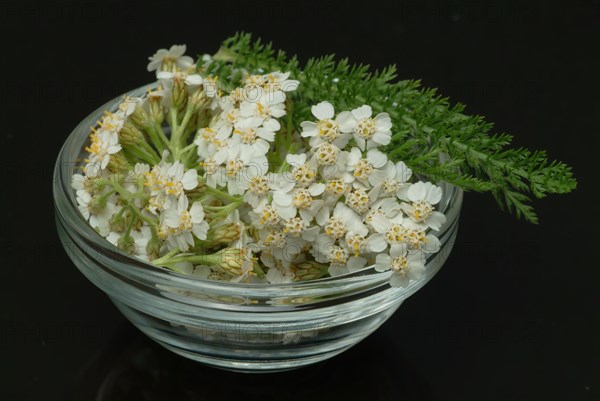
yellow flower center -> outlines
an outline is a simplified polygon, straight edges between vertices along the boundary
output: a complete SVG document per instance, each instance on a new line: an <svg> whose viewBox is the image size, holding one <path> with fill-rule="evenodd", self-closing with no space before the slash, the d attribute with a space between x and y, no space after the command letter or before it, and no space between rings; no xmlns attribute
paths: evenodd
<svg viewBox="0 0 600 401"><path fill-rule="evenodd" d="M325 141L331 142L338 138L340 134L339 126L336 122L330 119L326 119L324 120L320 120L317 124L317 129L319 134Z"/></svg>
<svg viewBox="0 0 600 401"><path fill-rule="evenodd" d="M367 139L371 139L375 132L375 121L371 118L364 118L366 119L359 120L355 128L355 133L360 137Z"/></svg>

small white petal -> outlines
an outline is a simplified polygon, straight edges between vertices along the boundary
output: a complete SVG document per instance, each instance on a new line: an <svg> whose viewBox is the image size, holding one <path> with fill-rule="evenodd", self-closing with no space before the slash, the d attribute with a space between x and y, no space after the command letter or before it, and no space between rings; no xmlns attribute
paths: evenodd
<svg viewBox="0 0 600 401"><path fill-rule="evenodd" d="M355 127L356 121L354 117L351 112L345 111L337 115L336 121L338 124L341 132L348 133L352 133Z"/></svg>
<svg viewBox="0 0 600 401"><path fill-rule="evenodd" d="M195 188L198 184L197 171L194 169L188 169L190 170L186 171L181 180L183 188L186 190L190 190Z"/></svg>
<svg viewBox="0 0 600 401"><path fill-rule="evenodd" d="M372 113L372 111L371 107L367 105L364 105L352 110L352 114L355 118L356 120L360 120L371 117Z"/></svg>
<svg viewBox="0 0 600 401"><path fill-rule="evenodd" d="M382 252L386 249L387 245L387 244L383 235L381 234L372 234L367 240L367 245L371 252Z"/></svg>
<svg viewBox="0 0 600 401"><path fill-rule="evenodd" d="M393 274L390 278L390 286L393 287L407 287L410 281L409 278L403 275L397 274Z"/></svg>
<svg viewBox="0 0 600 401"><path fill-rule="evenodd" d="M426 224L434 230L439 231L441 227L446 221L446 216L438 211L434 211L430 217L426 220Z"/></svg>
<svg viewBox="0 0 600 401"><path fill-rule="evenodd" d="M387 156L382 152L378 150L374 149L367 151L367 161L371 164L376 168L380 168L384 166L387 162Z"/></svg>
<svg viewBox="0 0 600 401"><path fill-rule="evenodd" d="M292 195L290 194L285 193L277 191L273 193L273 202L277 204L278 205L285 207L290 206L292 203Z"/></svg>
<svg viewBox="0 0 600 401"><path fill-rule="evenodd" d="M374 215L372 218L370 223L374 230L379 233L383 234L384 233L388 230L389 226L389 219L386 217L382 215Z"/></svg>
<svg viewBox="0 0 600 401"><path fill-rule="evenodd" d="M419 182L412 184L408 189L407 196L409 200L413 202L426 199L425 198L427 193L427 188L424 182L419 181Z"/></svg>
<svg viewBox="0 0 600 401"><path fill-rule="evenodd" d="M361 257L353 257L355 256L348 258L346 265L347 268L349 272L354 272L360 270L365 267L365 266L367 262L365 258Z"/></svg>
<svg viewBox="0 0 600 401"><path fill-rule="evenodd" d="M314 197L322 194L324 191L326 187L327 186L323 183L314 183L310 185L308 189L310 194Z"/></svg>
<svg viewBox="0 0 600 401"><path fill-rule="evenodd" d="M332 104L328 102L324 101L319 103L311 108L312 113L317 119L321 120L332 119L334 116L334 109Z"/></svg>
<svg viewBox="0 0 600 401"><path fill-rule="evenodd" d="M376 258L375 270L381 272L388 270L391 268L392 258L387 254L378 254Z"/></svg>

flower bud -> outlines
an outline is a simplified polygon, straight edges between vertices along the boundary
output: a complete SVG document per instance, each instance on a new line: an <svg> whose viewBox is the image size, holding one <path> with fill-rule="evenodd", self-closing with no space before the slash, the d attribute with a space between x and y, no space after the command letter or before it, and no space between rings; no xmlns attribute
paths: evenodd
<svg viewBox="0 0 600 401"><path fill-rule="evenodd" d="M207 241L215 243L228 244L233 242L239 239L241 235L242 229L240 224L234 223L218 226L210 229L207 236Z"/></svg>
<svg viewBox="0 0 600 401"><path fill-rule="evenodd" d="M117 213L110 218L109 223L109 227L111 231L117 232L119 233L125 231L126 227L126 223L125 218L124 218L122 213Z"/></svg>
<svg viewBox="0 0 600 401"><path fill-rule="evenodd" d="M240 248L236 247L230 247L222 250L213 255L212 261L215 267L224 273L225 273L235 276L239 276L243 274L248 274L255 275L254 270L256 263L254 258L248 257L249 251L244 247Z"/></svg>
<svg viewBox="0 0 600 401"><path fill-rule="evenodd" d="M179 74L173 75L172 99L172 106L179 110L183 109L186 103L187 99L187 90L184 78Z"/></svg>
<svg viewBox="0 0 600 401"><path fill-rule="evenodd" d="M129 235L123 235L118 239L117 244L118 248L130 254L134 254L137 253L137 246L133 238Z"/></svg>
<svg viewBox="0 0 600 401"><path fill-rule="evenodd" d="M103 211L106 206L107 202L107 201L106 197L102 196L97 196L93 198L92 199L88 205L88 210L89 210L91 214L98 214Z"/></svg>
<svg viewBox="0 0 600 401"><path fill-rule="evenodd" d="M148 256L149 259L152 260L156 259L160 257L161 241L157 238L156 237L150 239L147 244L146 249Z"/></svg>
<svg viewBox="0 0 600 401"><path fill-rule="evenodd" d="M141 129L145 127L147 125L149 118L147 114L143 109L139 103L138 103L135 108L132 114L130 115L129 116L129 120L136 126Z"/></svg>
<svg viewBox="0 0 600 401"><path fill-rule="evenodd" d="M164 109L162 105L163 97L161 96L149 96L149 118L157 124L160 125L164 122L165 116Z"/></svg>
<svg viewBox="0 0 600 401"><path fill-rule="evenodd" d="M326 265L319 263L315 261L306 261L299 263L292 266L292 270L294 274L294 279L297 281L312 280L320 278L326 275L328 271Z"/></svg>
<svg viewBox="0 0 600 401"><path fill-rule="evenodd" d="M109 159L108 168L111 172L115 173L124 172L128 167L128 161L123 152L119 150L119 152L112 154Z"/></svg>
<svg viewBox="0 0 600 401"><path fill-rule="evenodd" d="M191 94L189 98L189 102L195 112L196 112L208 105L209 101L202 87L200 87Z"/></svg>
<svg viewBox="0 0 600 401"><path fill-rule="evenodd" d="M141 142L146 140L143 134L135 125L126 120L122 128L119 132L119 142L125 146L130 146L137 145Z"/></svg>

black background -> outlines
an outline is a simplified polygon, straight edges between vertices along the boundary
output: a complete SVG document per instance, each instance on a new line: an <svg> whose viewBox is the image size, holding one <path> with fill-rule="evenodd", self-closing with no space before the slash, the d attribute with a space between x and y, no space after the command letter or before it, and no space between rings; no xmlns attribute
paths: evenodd
<svg viewBox="0 0 600 401"><path fill-rule="evenodd" d="M594 1L544 2L394 2L383 6L367 0L355 5L324 2L266 3L220 2L105 3L101 6L81 3L2 2L0 26L2 32L0 94L3 123L1 131L1 180L0 399L183 399L304 400L489 399L600 399L600 336L597 246L598 202L598 138L600 126L600 2ZM499 211L491 197L469 193L465 198L458 241L445 267L427 286L410 298L382 328L354 348L329 361L296 371L271 375L238 375L200 366L168 353L142 336L117 311L106 297L79 273L62 250L55 231L51 186L53 164L61 145L74 126L99 105L121 93L151 81L154 75L146 72L147 56L174 43L187 43L190 55L216 51L221 40L239 30L251 31L302 59L329 53L379 67L396 62L401 78L420 78L426 86L439 87L441 93L469 105L468 112L486 115L500 131L514 133L516 145L548 149L551 156L571 164L580 184L575 193L535 202L542 224L529 225Z"/></svg>

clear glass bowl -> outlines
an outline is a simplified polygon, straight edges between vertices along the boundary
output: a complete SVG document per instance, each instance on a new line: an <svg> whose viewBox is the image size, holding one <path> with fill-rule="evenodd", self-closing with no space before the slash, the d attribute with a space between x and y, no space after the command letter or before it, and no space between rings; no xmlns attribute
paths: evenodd
<svg viewBox="0 0 600 401"><path fill-rule="evenodd" d="M463 194L461 189L443 183L444 197L440 203L440 210L447 215L447 221L438 234L442 245L440 252L429 256L424 277L405 288L391 288L388 283L391 272L378 273L371 267L346 275L305 282L278 285L262 284L247 284L213 281L183 275L149 264L125 254L95 232L79 213L70 183L90 130L105 110L116 110L121 97L117 97L98 109L82 121L67 139L57 159L53 185L57 227L63 245L73 262L86 277L107 294L121 312L146 335L173 352L202 363L229 370L263 372L292 369L327 359L355 345L379 327L394 313L404 300L427 283L446 261L456 237ZM150 85L135 90L126 95L142 96Z"/></svg>

